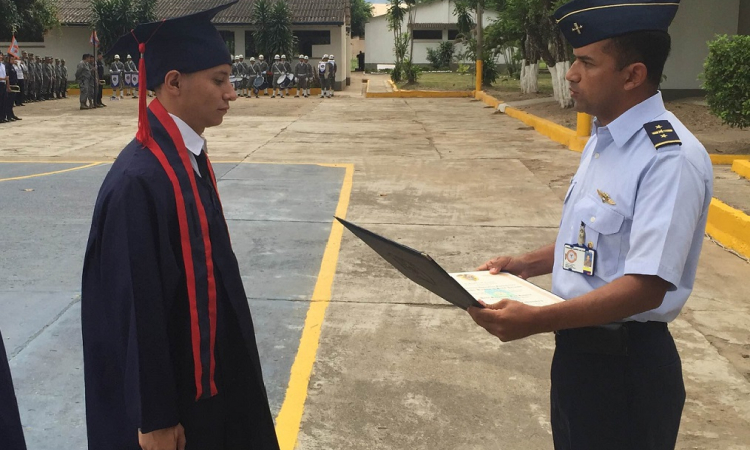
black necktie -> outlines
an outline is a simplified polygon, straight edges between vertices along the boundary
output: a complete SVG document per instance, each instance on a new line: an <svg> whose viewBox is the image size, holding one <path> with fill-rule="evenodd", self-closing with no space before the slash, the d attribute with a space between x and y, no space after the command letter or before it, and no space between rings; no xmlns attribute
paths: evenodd
<svg viewBox="0 0 750 450"><path fill-rule="evenodd" d="M196 160L200 175L205 180L210 184L212 184L209 170L208 165L208 161L207 156L205 151L201 151L201 153L196 156Z"/></svg>

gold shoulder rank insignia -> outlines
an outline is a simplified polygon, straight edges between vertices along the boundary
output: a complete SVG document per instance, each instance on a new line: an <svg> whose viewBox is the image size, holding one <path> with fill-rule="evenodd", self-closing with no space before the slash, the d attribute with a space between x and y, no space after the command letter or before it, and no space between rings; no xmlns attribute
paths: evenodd
<svg viewBox="0 0 750 450"><path fill-rule="evenodd" d="M601 191L602 190L597 189L597 192L600 197L602 202L611 205L616 205L615 201L606 193Z"/></svg>
<svg viewBox="0 0 750 450"><path fill-rule="evenodd" d="M643 127L657 150L663 146L674 145L682 145L682 143L671 124L666 120L662 120L646 123Z"/></svg>

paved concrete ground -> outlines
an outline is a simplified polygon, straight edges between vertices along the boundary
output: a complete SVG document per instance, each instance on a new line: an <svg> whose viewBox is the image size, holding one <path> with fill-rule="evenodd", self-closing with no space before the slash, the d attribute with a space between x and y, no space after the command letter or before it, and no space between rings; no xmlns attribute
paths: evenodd
<svg viewBox="0 0 750 450"><path fill-rule="evenodd" d="M450 271L469 270L495 254L521 252L552 241L558 226L562 196L580 158L514 120L470 100L363 100L357 83L350 91L331 100L242 100L235 103L223 126L206 132L213 160L286 163L354 163L354 180L347 218L430 254ZM401 278L353 236L344 233L330 304L326 312L298 438L298 449L552 449L548 409L549 368L554 340L547 334L504 345L475 326L468 316ZM681 353L688 395L678 449L750 449L750 309L745 291L750 265L706 240L693 298L671 327ZM114 102L105 111L77 111L73 100L56 104L25 107L24 121L2 129L11 146L0 149L0 159L108 161L135 132L135 102ZM68 182L57 184L57 175L41 178L58 186L45 205L64 205L78 226L43 222L51 214L36 212L38 223L51 228L40 234L81 239L103 166L79 170ZM44 398L62 385L52 369L33 373L20 369L22 351L11 360L25 416L44 401L54 403L49 422L81 423L81 406L66 399ZM40 324L52 322L46 329L74 330L76 283L57 282L53 271L50 282L60 290L59 308L70 308L63 315L46 318L35 304L54 301L32 295L34 283L18 284L19 302L29 307L8 313L6 304L0 304L0 326L24 320ZM231 194L244 211L263 207L268 198L284 198L298 192L334 197L333 191L313 189L313 183L293 172L267 177L242 176L242 180L256 180L266 198L249 189L246 196ZM33 263L33 248L22 240L35 223L6 219L4 241L15 248L11 260L3 254L2 272L44 282L48 267ZM266 264L258 253L248 252L241 262L247 285L254 285ZM82 249L75 255L60 255L60 262L76 280ZM295 247L269 223L277 238L258 231L269 244ZM284 389L285 377L270 376L266 381L270 389ZM297 330L283 330L264 339L295 339ZM267 302L252 304L256 319L272 309ZM50 355L40 353L34 367L54 366ZM44 332L25 347L48 348ZM11 270L20 254L30 262L17 271ZM268 295L278 285L267 283L254 296ZM57 351L72 356L81 349L72 344ZM62 245L41 241L41 246L54 254ZM233 187L228 179L220 187L225 199ZM261 320L271 324L280 318L270 312ZM49 334L50 342L72 342L75 332L62 341ZM272 351L263 357L266 364L279 355ZM535 281L549 288L549 276ZM20 192L10 205L26 201L20 196ZM28 236L29 243L45 238ZM304 272L293 265L289 272Z"/></svg>

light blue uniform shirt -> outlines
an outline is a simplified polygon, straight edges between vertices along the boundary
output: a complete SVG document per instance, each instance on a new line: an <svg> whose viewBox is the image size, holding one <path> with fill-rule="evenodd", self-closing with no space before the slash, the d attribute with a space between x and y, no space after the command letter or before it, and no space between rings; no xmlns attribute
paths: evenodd
<svg viewBox="0 0 750 450"><path fill-rule="evenodd" d="M713 172L710 159L704 147L674 115L665 109L660 92L629 110L605 127L595 121L592 135L583 152L578 170L572 180L565 198L559 234L556 241L552 288L555 294L567 300L585 294L627 274L655 275L672 284L659 308L633 316L626 320L670 322L675 319L692 291L705 230L708 209L713 193ZM594 274L590 276L564 270L562 264L565 244L577 244L581 222L585 223L586 245L592 244L597 253ZM656 120L668 120L683 145L664 145L657 149L642 126ZM597 190L609 195L616 205L603 202Z"/></svg>

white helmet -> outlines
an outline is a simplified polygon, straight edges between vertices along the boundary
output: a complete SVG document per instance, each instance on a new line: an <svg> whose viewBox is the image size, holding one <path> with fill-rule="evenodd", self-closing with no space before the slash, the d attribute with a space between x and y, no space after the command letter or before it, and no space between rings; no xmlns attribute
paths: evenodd
<svg viewBox="0 0 750 450"><path fill-rule="evenodd" d="M132 59L132 57L129 53L126 58L128 59Z"/></svg>
<svg viewBox="0 0 750 450"><path fill-rule="evenodd" d="M250 57L249 60L250 62L254 62L255 60L255 58L254 57Z"/></svg>
<svg viewBox="0 0 750 450"><path fill-rule="evenodd" d="M299 57L299 59L304 59L305 57L305 55L300 54Z"/></svg>
<svg viewBox="0 0 750 450"><path fill-rule="evenodd" d="M259 56L259 60L264 60L264 55L260 54Z"/></svg>
<svg viewBox="0 0 750 450"><path fill-rule="evenodd" d="M237 56L231 55L230 56L231 60L237 60Z"/></svg>
<svg viewBox="0 0 750 450"><path fill-rule="evenodd" d="M115 60L119 60L120 58L119 54L115 54L114 57Z"/></svg>
<svg viewBox="0 0 750 450"><path fill-rule="evenodd" d="M304 55L304 60L309 60L309 57L306 55Z"/></svg>
<svg viewBox="0 0 750 450"><path fill-rule="evenodd" d="M334 56L332 53L328 58L332 60L333 58L334 60Z"/></svg>
<svg viewBox="0 0 750 450"><path fill-rule="evenodd" d="M286 55L284 53L282 56L281 54L281 59L286 59Z"/></svg>
<svg viewBox="0 0 750 450"><path fill-rule="evenodd" d="M274 57L274 60L279 60L280 58L280 57L277 53Z"/></svg>
<svg viewBox="0 0 750 450"><path fill-rule="evenodd" d="M242 59L244 59L244 56L241 54L237 56L237 58Z"/></svg>
<svg viewBox="0 0 750 450"><path fill-rule="evenodd" d="M328 54L324 54L322 58L323 59L327 59L329 57Z"/></svg>

